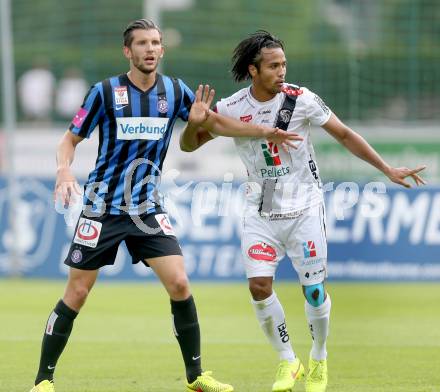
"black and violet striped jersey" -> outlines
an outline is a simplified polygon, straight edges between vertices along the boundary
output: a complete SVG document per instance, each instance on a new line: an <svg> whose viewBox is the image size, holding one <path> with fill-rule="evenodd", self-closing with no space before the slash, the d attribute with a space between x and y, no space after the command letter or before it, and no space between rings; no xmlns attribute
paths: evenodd
<svg viewBox="0 0 440 392"><path fill-rule="evenodd" d="M154 85L146 92L141 91L131 82L125 73L105 80L92 86L85 98L82 106L72 121L69 130L79 136L88 138L97 125L99 126L99 145L95 168L89 175L85 188L84 203L89 211L99 214L106 212L112 214L138 214L154 212L161 208L161 199L158 189L163 162L168 148L173 127L178 117L187 122L190 109L194 99L194 94L181 80L158 74Z"/></svg>

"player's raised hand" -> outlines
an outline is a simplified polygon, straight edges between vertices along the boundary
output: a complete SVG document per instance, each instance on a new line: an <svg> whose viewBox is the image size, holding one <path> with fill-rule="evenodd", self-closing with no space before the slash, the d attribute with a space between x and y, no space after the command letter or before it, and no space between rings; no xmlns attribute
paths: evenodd
<svg viewBox="0 0 440 392"><path fill-rule="evenodd" d="M55 203L59 202L61 204L66 208L69 206L72 196L74 198L82 195L81 189L75 178L71 173L69 168L58 169L57 174L55 187L54 194L54 199Z"/></svg>
<svg viewBox="0 0 440 392"><path fill-rule="evenodd" d="M426 165L422 165L414 169L410 169L406 167L395 168L391 167L387 173L386 173L390 180L393 182L403 186L407 188L411 188L411 184L406 181L405 182L405 178L410 177L412 178L417 186L421 185L425 185L428 183L417 174L426 168Z"/></svg>
<svg viewBox="0 0 440 392"><path fill-rule="evenodd" d="M291 132L287 132L278 128L273 128L275 129L268 128L268 135L265 137L268 141L276 144L281 146L286 153L289 147L296 149L298 149L294 142L297 141L302 141L304 137L302 137L296 133Z"/></svg>
<svg viewBox="0 0 440 392"><path fill-rule="evenodd" d="M210 107L213 101L215 93L215 89L211 89L209 85L199 85L196 91L195 100L192 105L189 115L188 121L196 125L200 125L208 119Z"/></svg>

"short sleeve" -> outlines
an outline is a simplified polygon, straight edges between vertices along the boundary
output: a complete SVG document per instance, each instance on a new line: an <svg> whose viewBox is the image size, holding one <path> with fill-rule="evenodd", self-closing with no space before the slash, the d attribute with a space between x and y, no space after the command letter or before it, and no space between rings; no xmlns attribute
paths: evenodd
<svg viewBox="0 0 440 392"><path fill-rule="evenodd" d="M189 113L191 109L191 107L195 99L195 96L193 92L184 82L179 79L179 84L182 91L182 98L181 105L179 110L178 115L182 120L187 121L189 116Z"/></svg>
<svg viewBox="0 0 440 392"><path fill-rule="evenodd" d="M85 97L82 105L74 117L69 128L72 133L88 139L104 113L103 102L98 85L96 85L91 87Z"/></svg>
<svg viewBox="0 0 440 392"><path fill-rule="evenodd" d="M306 115L309 120L311 124L318 126L324 125L329 119L332 113L330 109L320 97L311 91L303 87L301 88L304 92L303 95L306 101Z"/></svg>

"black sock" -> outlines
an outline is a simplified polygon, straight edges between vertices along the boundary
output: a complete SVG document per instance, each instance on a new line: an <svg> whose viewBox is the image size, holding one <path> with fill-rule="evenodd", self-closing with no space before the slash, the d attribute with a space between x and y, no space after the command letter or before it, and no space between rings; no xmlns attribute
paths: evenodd
<svg viewBox="0 0 440 392"><path fill-rule="evenodd" d="M35 385L44 380L52 381L56 364L68 340L73 326L73 322L78 313L71 309L60 299L53 311L50 315L46 325L46 328L42 343L40 362L38 373L35 381Z"/></svg>
<svg viewBox="0 0 440 392"><path fill-rule="evenodd" d="M188 299L181 301L177 301L171 300L171 306L175 335L179 343L185 364L187 380L191 383L202 373L201 364L200 339L200 331L195 303L192 294Z"/></svg>

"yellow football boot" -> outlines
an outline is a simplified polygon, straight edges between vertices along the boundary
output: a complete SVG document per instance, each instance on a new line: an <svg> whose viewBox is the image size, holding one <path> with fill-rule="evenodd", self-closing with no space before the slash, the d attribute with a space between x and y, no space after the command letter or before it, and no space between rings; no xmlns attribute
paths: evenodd
<svg viewBox="0 0 440 392"><path fill-rule="evenodd" d="M31 392L55 392L54 386L53 382L46 380L44 380L39 383L39 384L34 386L30 391Z"/></svg>
<svg viewBox="0 0 440 392"><path fill-rule="evenodd" d="M315 360L311 358L309 360L309 368L305 384L306 388L306 392L325 392L327 387L328 379L327 359L321 360Z"/></svg>
<svg viewBox="0 0 440 392"><path fill-rule="evenodd" d="M192 384L187 383L186 387L186 391L189 392L233 392L234 390L232 386L227 384L224 384L216 380L211 376L212 372L208 371L204 371Z"/></svg>
<svg viewBox="0 0 440 392"><path fill-rule="evenodd" d="M304 378L304 368L302 364L297 357L292 363L286 360L282 360L279 364L274 383L272 387L272 392L292 392L296 380L300 380Z"/></svg>

